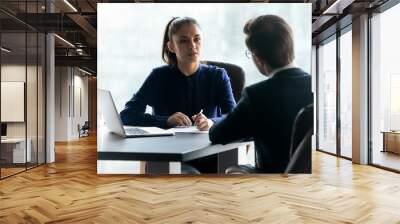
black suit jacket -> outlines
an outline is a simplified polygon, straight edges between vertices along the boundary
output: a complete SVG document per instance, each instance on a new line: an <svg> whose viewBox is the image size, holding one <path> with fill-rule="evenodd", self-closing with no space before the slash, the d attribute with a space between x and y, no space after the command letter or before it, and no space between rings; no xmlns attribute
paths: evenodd
<svg viewBox="0 0 400 224"><path fill-rule="evenodd" d="M241 99L234 110L230 113L222 120L211 127L209 134L210 140L214 143L225 143L244 138L253 137L255 142L256 162L256 167L260 172L277 173L282 173L287 165L289 160L290 140L292 131L292 127L296 114L304 107L313 102L313 97L311 89L311 76L299 68L290 68L277 73L271 78L248 87L244 91Z"/></svg>

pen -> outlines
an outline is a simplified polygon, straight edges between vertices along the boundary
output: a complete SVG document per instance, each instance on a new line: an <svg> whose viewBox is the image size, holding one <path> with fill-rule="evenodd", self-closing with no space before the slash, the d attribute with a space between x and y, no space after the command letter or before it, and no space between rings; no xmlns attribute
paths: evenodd
<svg viewBox="0 0 400 224"><path fill-rule="evenodd" d="M192 118L194 122L193 126L197 125L195 123L195 121L197 117L198 116L203 113L203 109L201 109L198 114L192 116Z"/></svg>

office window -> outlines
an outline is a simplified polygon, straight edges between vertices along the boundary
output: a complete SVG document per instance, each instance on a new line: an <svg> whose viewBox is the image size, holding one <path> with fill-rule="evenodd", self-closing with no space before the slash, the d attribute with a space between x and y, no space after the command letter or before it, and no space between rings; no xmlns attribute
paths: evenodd
<svg viewBox="0 0 400 224"><path fill-rule="evenodd" d="M232 63L240 66L246 71L246 86L265 79L256 68L251 59L246 58L245 53L246 48L243 30L244 25L249 19L259 15L272 14L281 16L289 23L293 30L295 43L295 63L307 72L310 72L310 63L311 45L306 43L310 43L311 37L311 4L229 4L225 3L221 4L216 3L210 4L149 4L98 4L98 87L111 90L118 110L122 109L126 101L137 91L153 68L164 64L161 59L161 47L164 29L168 21L174 16L189 16L197 19L203 31L203 50L202 59Z"/></svg>
<svg viewBox="0 0 400 224"><path fill-rule="evenodd" d="M372 93L371 106L372 126L371 124L372 142L372 163L393 169L400 170L400 99L400 64L398 59L398 55L400 51L400 34L396 28L400 19L400 5L397 5L392 8L380 14L375 14L371 20L372 24L372 66L371 89Z"/></svg>
<svg viewBox="0 0 400 224"><path fill-rule="evenodd" d="M45 72L44 68L46 55L45 52L45 35L20 23L12 23L13 18L0 12L0 17L10 22L13 26L7 26L0 28L0 35L1 55L0 60L1 74L0 78L1 84L1 104L0 108L1 114L2 138L0 146L0 178L6 177L36 166L45 162ZM21 16L23 12L34 13L42 10L40 6L45 2L41 1L36 1L27 3L20 2Z"/></svg>
<svg viewBox="0 0 400 224"><path fill-rule="evenodd" d="M318 131L319 129L318 138L318 149L328 152L332 153L336 153L336 81L336 39L332 37L332 40L324 44L319 46L318 51L318 95Z"/></svg>
<svg viewBox="0 0 400 224"><path fill-rule="evenodd" d="M351 30L342 35L340 38L340 107L341 135L340 139L341 143L341 155L350 158L352 157L352 34Z"/></svg>

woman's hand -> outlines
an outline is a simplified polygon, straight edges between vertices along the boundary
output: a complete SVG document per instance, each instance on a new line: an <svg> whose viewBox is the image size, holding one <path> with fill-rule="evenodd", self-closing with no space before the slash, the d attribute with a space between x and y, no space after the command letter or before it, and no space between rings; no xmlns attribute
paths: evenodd
<svg viewBox="0 0 400 224"><path fill-rule="evenodd" d="M194 120L194 125L196 125L198 129L198 130L203 131L208 131L214 123L214 122L206 117L201 110L201 112L193 116L192 115L193 122Z"/></svg>
<svg viewBox="0 0 400 224"><path fill-rule="evenodd" d="M189 117L184 114L180 112L176 112L167 119L167 123L168 125L173 127L176 126L191 126L192 124L192 122Z"/></svg>

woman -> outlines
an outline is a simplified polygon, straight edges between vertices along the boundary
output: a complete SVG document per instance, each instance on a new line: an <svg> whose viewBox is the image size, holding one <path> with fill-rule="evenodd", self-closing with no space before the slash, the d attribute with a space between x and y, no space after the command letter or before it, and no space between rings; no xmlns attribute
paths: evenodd
<svg viewBox="0 0 400 224"><path fill-rule="evenodd" d="M145 126L155 126L163 128L168 128L178 126L185 126L196 125L199 130L209 130L213 123L220 119L223 114L227 114L234 108L235 104L229 78L225 70L217 67L200 64L200 58L202 47L202 39L200 26L194 18L184 17L180 18L179 17L171 20L167 25L164 35L162 49L162 59L167 65L156 68L149 75L139 90L126 104L124 109L120 114L122 121L124 125ZM145 113L146 105L152 106L153 111L152 115Z"/></svg>

